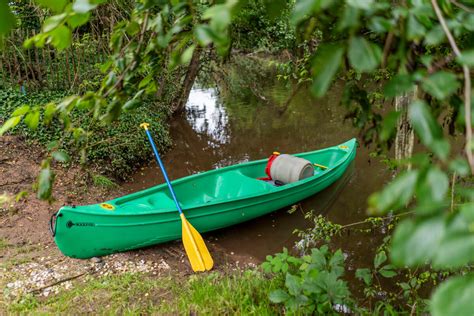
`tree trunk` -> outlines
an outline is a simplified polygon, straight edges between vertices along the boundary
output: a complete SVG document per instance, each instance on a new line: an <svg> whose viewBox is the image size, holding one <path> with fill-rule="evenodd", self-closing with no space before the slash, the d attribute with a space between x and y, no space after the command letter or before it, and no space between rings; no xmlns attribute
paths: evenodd
<svg viewBox="0 0 474 316"><path fill-rule="evenodd" d="M395 141L395 158L398 160L409 158L412 156L413 149L414 143L414 132L412 127L409 122L408 117L408 107L411 102L416 98L418 91L418 86L415 86L411 92L406 93L401 96L396 97L395 102L395 110L402 113L401 114L397 124L397 131ZM411 165L407 168L410 169Z"/></svg>
<svg viewBox="0 0 474 316"><path fill-rule="evenodd" d="M190 93L195 80L199 71L201 50L199 47L196 47L194 51L189 65L186 73L184 81L181 88L181 92L175 104L174 111L175 113L179 113L183 111L187 102Z"/></svg>

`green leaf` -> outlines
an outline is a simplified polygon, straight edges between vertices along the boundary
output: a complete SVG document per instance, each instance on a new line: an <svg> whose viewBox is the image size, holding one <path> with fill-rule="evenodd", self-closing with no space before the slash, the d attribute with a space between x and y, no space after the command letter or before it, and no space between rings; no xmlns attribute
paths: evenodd
<svg viewBox="0 0 474 316"><path fill-rule="evenodd" d="M390 20L382 17L376 16L372 18L371 19L369 23L369 27L373 32L381 34L388 32L392 29L394 23Z"/></svg>
<svg viewBox="0 0 474 316"><path fill-rule="evenodd" d="M316 7L318 0L297 0L292 13L291 19L293 24L296 25L298 24L302 21L307 17L313 13L313 9Z"/></svg>
<svg viewBox="0 0 474 316"><path fill-rule="evenodd" d="M343 31L341 30L350 29L355 29L358 27L359 23L360 14L360 10L350 6L345 6L344 10L344 14L341 17L339 21L338 30Z"/></svg>
<svg viewBox="0 0 474 316"><path fill-rule="evenodd" d="M231 21L231 7L229 3L213 5L204 12L202 18L205 20L209 19L210 20L209 24L214 31L221 31L225 30Z"/></svg>
<svg viewBox="0 0 474 316"><path fill-rule="evenodd" d="M8 4L8 1L0 1L0 37L9 33L14 27L16 23L16 19L11 10Z"/></svg>
<svg viewBox="0 0 474 316"><path fill-rule="evenodd" d="M426 173L419 178L419 183L416 191L418 203L420 204L416 211L426 214L427 213L423 211L423 207L427 207L430 212L432 204L439 205L444 199L449 187L449 181L448 177L439 167L435 166L436 167L430 167Z"/></svg>
<svg viewBox="0 0 474 316"><path fill-rule="evenodd" d="M372 274L370 269L364 268L359 268L361 269L357 269L355 274L356 278L357 278L364 281L365 284L368 285L372 284Z"/></svg>
<svg viewBox="0 0 474 316"><path fill-rule="evenodd" d="M75 12L82 13L86 13L96 8L98 4L94 1L88 0L76 0L73 5L73 9Z"/></svg>
<svg viewBox="0 0 474 316"><path fill-rule="evenodd" d="M428 147L442 160L446 160L449 154L450 148L449 142L443 137L442 129L432 115L427 104L423 101L417 100L410 105L408 113L411 122L420 139L424 145Z"/></svg>
<svg viewBox="0 0 474 316"><path fill-rule="evenodd" d="M369 72L375 69L379 65L381 60L382 52L381 48L377 45L369 42L363 37L355 36L350 39L349 43L349 47L348 56L352 67L356 70L360 72Z"/></svg>
<svg viewBox="0 0 474 316"><path fill-rule="evenodd" d="M413 90L415 85L415 83L411 75L405 74L399 74L395 76L385 85L384 90L384 92L385 96L390 97L396 97Z"/></svg>
<svg viewBox="0 0 474 316"><path fill-rule="evenodd" d="M474 226L474 202L469 202L471 203L466 203L460 206L460 212L469 225L469 229L472 229Z"/></svg>
<svg viewBox="0 0 474 316"><path fill-rule="evenodd" d="M416 17L412 14L409 14L407 21L406 30L406 35L408 40L419 40L423 38L425 36L426 30L425 26L418 21Z"/></svg>
<svg viewBox="0 0 474 316"><path fill-rule="evenodd" d="M346 1L347 5L348 5L358 9L367 10L371 9L374 3L374 0L348 0Z"/></svg>
<svg viewBox="0 0 474 316"><path fill-rule="evenodd" d="M134 110L135 109L140 105L141 101L139 99L133 98L124 103L123 110L128 111Z"/></svg>
<svg viewBox="0 0 474 316"><path fill-rule="evenodd" d="M290 294L294 296L300 293L301 289L300 278L287 272L285 281L285 285L288 289L289 293Z"/></svg>
<svg viewBox="0 0 474 316"><path fill-rule="evenodd" d="M326 256L327 248L323 248L324 246L319 249L314 247L311 251L311 263L315 265L317 269L321 270L325 269L327 263Z"/></svg>
<svg viewBox="0 0 474 316"><path fill-rule="evenodd" d="M50 151L57 148L59 146L59 142L55 140L56 141L52 141L47 145L47 149Z"/></svg>
<svg viewBox="0 0 474 316"><path fill-rule="evenodd" d="M77 102L78 101L78 97L76 96L69 96L65 98L57 105L56 110L59 110L60 112L69 113Z"/></svg>
<svg viewBox="0 0 474 316"><path fill-rule="evenodd" d="M44 114L44 123L48 126L51 122L56 112L56 105L53 103L49 103L45 105Z"/></svg>
<svg viewBox="0 0 474 316"><path fill-rule="evenodd" d="M38 198L43 200L47 200L51 198L52 188L52 184L54 180L54 174L51 170L49 164L47 164L47 166L43 168L42 169L39 174L38 181L38 190L37 194Z"/></svg>
<svg viewBox="0 0 474 316"><path fill-rule="evenodd" d="M338 277L343 275L344 271L344 256L341 249L338 249L332 256L329 260L329 263L330 271L334 273Z"/></svg>
<svg viewBox="0 0 474 316"><path fill-rule="evenodd" d="M23 116L14 116L16 117L12 117L9 119L1 126L0 131L0 136L3 136L4 133L9 130L13 128L21 121L22 117Z"/></svg>
<svg viewBox="0 0 474 316"><path fill-rule="evenodd" d="M194 30L194 33L199 43L202 47L204 47L208 45L214 40L217 38L212 29L207 25L197 25Z"/></svg>
<svg viewBox="0 0 474 316"><path fill-rule="evenodd" d="M35 109L37 110L32 111L26 115L25 119L24 120L25 123L30 129L35 130L38 126L40 117L40 113L39 110Z"/></svg>
<svg viewBox="0 0 474 316"><path fill-rule="evenodd" d="M186 49L181 55L180 59L180 63L183 65L187 65L190 61L192 57L195 47L195 45L192 45L187 48Z"/></svg>
<svg viewBox="0 0 474 316"><path fill-rule="evenodd" d="M414 266L427 263L434 257L443 238L445 233L445 225L443 216L434 216L436 217L426 218L416 220L408 219L403 221L399 224L394 232L390 255L393 263L400 266L406 265L409 266Z"/></svg>
<svg viewBox="0 0 474 316"><path fill-rule="evenodd" d="M474 66L474 49L469 49L471 50L465 50L461 52L461 56L456 57L456 60L459 64L469 66Z"/></svg>
<svg viewBox="0 0 474 316"><path fill-rule="evenodd" d="M67 26L63 25L61 25L50 32L51 42L54 47L61 51L67 48L71 45L72 39L72 35L71 31Z"/></svg>
<svg viewBox="0 0 474 316"><path fill-rule="evenodd" d="M57 150L59 151L55 151L52 153L52 157L57 161L62 162L68 162L70 159L70 157L67 152L66 152L62 150Z"/></svg>
<svg viewBox="0 0 474 316"><path fill-rule="evenodd" d="M436 255L433 260L433 265L437 268L443 268L452 269L465 267L474 262L474 238L472 220L474 213L474 203L466 203L460 209L460 213L455 214L448 222L446 228L446 233L439 247Z"/></svg>
<svg viewBox="0 0 474 316"><path fill-rule="evenodd" d="M423 80L422 84L422 88L427 92L434 97L438 99L443 100L455 93L460 86L460 84L455 74L448 72L444 71L440 71L431 75Z"/></svg>
<svg viewBox="0 0 474 316"><path fill-rule="evenodd" d="M126 31L128 35L132 36L136 34L140 31L140 26L138 22L132 20L132 21L129 22L126 28Z"/></svg>
<svg viewBox="0 0 474 316"><path fill-rule="evenodd" d="M68 1L66 0L37 0L38 3L43 6L50 9L55 13L59 13L62 12Z"/></svg>
<svg viewBox="0 0 474 316"><path fill-rule="evenodd" d="M426 35L424 41L426 45L438 45L445 41L446 37L441 25L437 25L431 29Z"/></svg>
<svg viewBox="0 0 474 316"><path fill-rule="evenodd" d="M314 13L320 12L322 10L327 9L338 3L333 0L298 0L295 5L292 13L291 20L294 25L298 24Z"/></svg>
<svg viewBox="0 0 474 316"><path fill-rule="evenodd" d="M12 117L16 116L20 116L25 114L29 112L30 108L31 107L27 105L23 105L19 107L11 114Z"/></svg>
<svg viewBox="0 0 474 316"><path fill-rule="evenodd" d="M474 288L474 276L473 272L468 274L451 278L441 284L435 291L430 302L430 309L433 316L458 315L471 315L474 310L474 302L473 298Z"/></svg>
<svg viewBox="0 0 474 316"><path fill-rule="evenodd" d="M46 33L51 31L63 23L63 22L67 16L66 12L62 14L56 15L47 18L44 22L42 28L43 32L45 32Z"/></svg>
<svg viewBox="0 0 474 316"><path fill-rule="evenodd" d="M455 172L459 173L457 174L463 177L468 175L470 172L470 168L468 162L463 158L461 156L450 161L449 166L450 170L454 172Z"/></svg>
<svg viewBox="0 0 474 316"><path fill-rule="evenodd" d="M288 293L281 289L276 289L278 290L273 291L269 294L269 298L271 302L276 303L281 303L287 301L290 297L288 294Z"/></svg>
<svg viewBox="0 0 474 316"><path fill-rule="evenodd" d="M383 263L387 260L387 257L385 251L381 251L377 253L374 259L374 268L376 269Z"/></svg>
<svg viewBox="0 0 474 316"><path fill-rule="evenodd" d="M264 272L267 273L271 273L272 271L271 264L268 262L263 262L261 266Z"/></svg>
<svg viewBox="0 0 474 316"><path fill-rule="evenodd" d="M373 194L369 197L369 211L372 213L385 213L391 210L395 211L406 205L410 200L413 195L419 172L415 170L411 170L400 174L381 191Z"/></svg>
<svg viewBox="0 0 474 316"><path fill-rule="evenodd" d="M344 49L342 46L335 44L328 44L326 45L321 45L316 52L315 57L313 63L313 72L314 76L311 90L315 96L320 97L324 95L329 88L331 83L341 64L342 58L344 53Z"/></svg>
<svg viewBox="0 0 474 316"><path fill-rule="evenodd" d="M387 278L391 278L397 275L397 272L393 270L393 269L392 265L385 265L378 271L383 277Z"/></svg>
<svg viewBox="0 0 474 316"><path fill-rule="evenodd" d="M69 16L67 20L68 23L71 28L74 29L85 24L89 21L90 15L90 13L82 13L84 14L78 13L74 13Z"/></svg>

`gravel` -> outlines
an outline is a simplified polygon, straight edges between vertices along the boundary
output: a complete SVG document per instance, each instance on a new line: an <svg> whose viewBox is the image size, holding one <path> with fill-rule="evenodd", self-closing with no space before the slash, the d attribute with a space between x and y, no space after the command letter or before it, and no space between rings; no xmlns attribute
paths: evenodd
<svg viewBox="0 0 474 316"><path fill-rule="evenodd" d="M170 270L170 266L164 259L148 260L136 258L132 258L123 254L115 254L102 258L95 257L90 260L81 260L62 257L58 258L44 257L37 258L33 261L13 266L9 268L3 267L0 274L1 283L6 285L3 291L6 299L13 299L31 293L46 297L74 287L74 279L87 275L104 276L126 273L144 273L151 274L155 276Z"/></svg>

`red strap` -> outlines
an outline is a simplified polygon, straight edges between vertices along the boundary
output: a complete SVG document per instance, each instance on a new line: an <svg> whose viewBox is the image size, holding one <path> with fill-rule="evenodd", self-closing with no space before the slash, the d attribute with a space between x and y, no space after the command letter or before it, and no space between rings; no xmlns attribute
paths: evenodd
<svg viewBox="0 0 474 316"><path fill-rule="evenodd" d="M257 179L261 180L266 181L272 180L271 175L271 168L273 161L280 155L278 154L273 154L270 156L265 169L265 173L269 176L267 177L263 177Z"/></svg>

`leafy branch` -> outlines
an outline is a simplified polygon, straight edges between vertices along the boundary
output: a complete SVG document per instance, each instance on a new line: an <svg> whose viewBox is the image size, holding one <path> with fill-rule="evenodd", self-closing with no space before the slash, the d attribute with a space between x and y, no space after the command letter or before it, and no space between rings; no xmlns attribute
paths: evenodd
<svg viewBox="0 0 474 316"><path fill-rule="evenodd" d="M465 119L466 139L465 150L471 170L471 174L474 174L474 157L473 153L474 149L474 143L472 137L472 117L471 112L472 108L471 99L471 89L472 89L470 73L469 68L464 62L462 66L464 75L464 103ZM432 5L435 11L437 17L441 25L443 30L447 37L451 47L454 53L458 58L462 57L461 53L451 32L449 29L436 0L431 0Z"/></svg>

